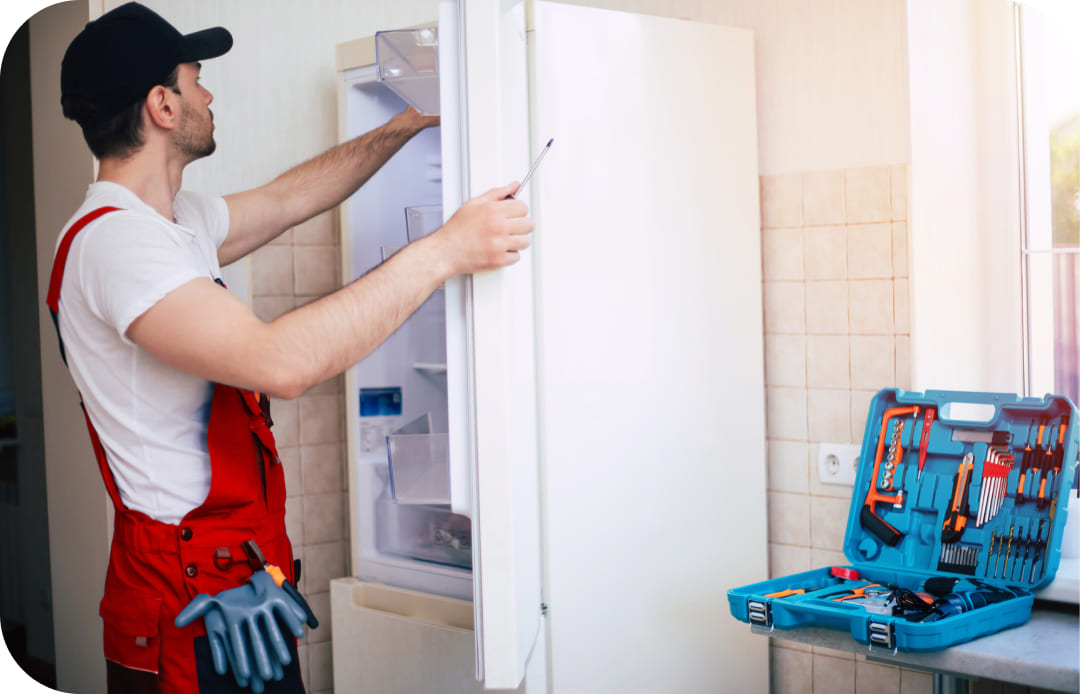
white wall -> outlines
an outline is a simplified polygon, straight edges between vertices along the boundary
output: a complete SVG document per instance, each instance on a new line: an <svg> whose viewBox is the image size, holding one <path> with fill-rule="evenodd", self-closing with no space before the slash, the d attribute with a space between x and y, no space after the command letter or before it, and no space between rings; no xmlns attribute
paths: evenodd
<svg viewBox="0 0 1080 694"><path fill-rule="evenodd" d="M910 0L908 7L911 89L911 156L910 224L913 386L917 389L927 388L1022 392L1021 295L1019 265L1020 224L1012 16L1011 3L1001 0Z"/></svg>

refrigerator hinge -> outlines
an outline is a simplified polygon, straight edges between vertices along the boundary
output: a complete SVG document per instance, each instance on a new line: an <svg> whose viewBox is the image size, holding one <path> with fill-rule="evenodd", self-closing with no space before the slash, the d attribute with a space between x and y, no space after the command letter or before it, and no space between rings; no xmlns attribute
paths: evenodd
<svg viewBox="0 0 1080 694"><path fill-rule="evenodd" d="M542 616L546 616L547 612L548 612L548 608L547 604L542 602L540 605L540 612Z"/></svg>

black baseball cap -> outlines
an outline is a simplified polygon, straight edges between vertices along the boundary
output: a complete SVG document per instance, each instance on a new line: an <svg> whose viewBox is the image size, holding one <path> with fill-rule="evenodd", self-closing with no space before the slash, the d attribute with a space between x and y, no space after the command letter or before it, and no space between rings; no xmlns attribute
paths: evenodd
<svg viewBox="0 0 1080 694"><path fill-rule="evenodd" d="M103 122L118 114L126 107L145 97L151 88L161 83L181 63L198 61L221 56L232 47L232 34L222 27L215 27L184 35L163 18L148 8L135 2L129 2L88 23L67 48L61 67L61 96L76 95L88 100L93 106L92 113L79 118L80 125Z"/></svg>

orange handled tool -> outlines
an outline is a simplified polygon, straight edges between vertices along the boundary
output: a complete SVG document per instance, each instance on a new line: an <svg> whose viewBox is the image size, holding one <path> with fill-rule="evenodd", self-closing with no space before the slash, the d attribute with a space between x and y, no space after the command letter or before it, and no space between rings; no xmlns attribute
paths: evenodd
<svg viewBox="0 0 1080 694"><path fill-rule="evenodd" d="M1064 435L1068 427L1069 419L1067 414L1062 419L1059 428L1059 434L1056 448L1053 449L1052 454L1048 446L1046 453L1052 456L1040 484L1037 503L1039 509L1044 509L1047 502L1045 495L1046 485L1046 481L1050 474L1059 475L1061 470L1064 454ZM1051 483L1051 493L1053 494L1052 485Z"/></svg>
<svg viewBox="0 0 1080 694"><path fill-rule="evenodd" d="M1034 488L1035 480L1039 478L1043 462L1050 463L1052 459L1052 455L1050 451L1050 443L1052 436L1052 431L1048 433L1046 448L1041 451L1043 433L1046 428L1046 421L1044 417L1040 422L1035 449L1032 453L1030 471L1032 478L1032 485Z"/></svg>
<svg viewBox="0 0 1080 694"><path fill-rule="evenodd" d="M817 586L812 588L787 589L782 591L766 594L765 597L774 598L784 598L793 595L801 595L819 590L829 586Z"/></svg>
<svg viewBox="0 0 1080 694"><path fill-rule="evenodd" d="M1034 450L1030 441L1031 430L1035 423L1034 418L1029 427L1029 431L1025 447L1023 453L1017 490L1015 500L1015 505L1021 505L1025 502L1024 490L1027 472L1031 467ZM1041 438L1044 425L1040 425L1038 438L1036 439L1037 443Z"/></svg>
<svg viewBox="0 0 1080 694"><path fill-rule="evenodd" d="M838 592L825 595L820 597L839 602L857 598L875 597L892 591L889 588L881 584L875 583L869 583L857 588L853 588ZM868 589L870 592L869 596L867 593Z"/></svg>
<svg viewBox="0 0 1080 694"><path fill-rule="evenodd" d="M958 542L966 526L967 518L968 491L973 469L974 454L969 452L964 456L954 477L954 484L951 503L942 529L942 543L953 543Z"/></svg>
<svg viewBox="0 0 1080 694"><path fill-rule="evenodd" d="M868 492L863 506L860 512L860 523L887 546L895 546L904 535L878 515L875 510L875 504L882 503L898 505L903 504L903 490L895 495L884 494L877 490L877 482L884 451L889 421L893 418L920 412L918 406L886 409L884 413Z"/></svg>
<svg viewBox="0 0 1080 694"><path fill-rule="evenodd" d="M248 558L249 564L254 571L264 570L273 578L276 585L284 590L307 613L307 623L310 628L317 628L319 623L313 611L307 602L295 587L287 579L279 567L268 562L253 538L242 543L242 547Z"/></svg>

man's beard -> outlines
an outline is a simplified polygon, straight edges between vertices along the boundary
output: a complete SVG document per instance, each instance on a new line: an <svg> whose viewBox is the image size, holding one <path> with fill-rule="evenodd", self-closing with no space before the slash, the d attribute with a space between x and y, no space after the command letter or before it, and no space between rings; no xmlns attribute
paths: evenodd
<svg viewBox="0 0 1080 694"><path fill-rule="evenodd" d="M174 140L174 146L182 153L189 157L191 161L208 156L216 150L216 143L213 138L212 117L207 115L206 119L199 118L185 103L182 107L182 125Z"/></svg>

